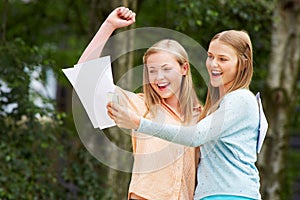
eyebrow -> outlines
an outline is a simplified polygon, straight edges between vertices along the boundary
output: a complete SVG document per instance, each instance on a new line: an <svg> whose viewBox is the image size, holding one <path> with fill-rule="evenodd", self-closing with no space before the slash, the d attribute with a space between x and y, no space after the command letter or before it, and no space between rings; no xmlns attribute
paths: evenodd
<svg viewBox="0 0 300 200"><path fill-rule="evenodd" d="M224 57L228 57L230 56L223 54L218 55L216 56L223 57L226 56ZM207 54L210 54L215 55L213 53L209 52L207 52Z"/></svg>
<svg viewBox="0 0 300 200"><path fill-rule="evenodd" d="M155 68L160 67L160 68L164 67L168 65L168 63L166 63L160 66L156 66L158 67L152 65L150 66L146 65L150 68Z"/></svg>

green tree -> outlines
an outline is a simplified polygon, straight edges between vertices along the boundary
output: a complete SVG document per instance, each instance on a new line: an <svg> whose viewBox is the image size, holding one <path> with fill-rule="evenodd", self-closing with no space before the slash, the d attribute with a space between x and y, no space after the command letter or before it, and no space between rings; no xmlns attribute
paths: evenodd
<svg viewBox="0 0 300 200"><path fill-rule="evenodd" d="M1 24L0 55L0 123L1 127L0 142L0 199L101 199L104 194L104 183L107 178L105 168L95 159L90 155L82 145L75 130L71 116L63 112L56 111L55 99L48 97L45 87L50 72L54 71L56 77L61 78L58 73L62 66L74 63L80 52L75 46L80 44L82 31L76 24L87 15L78 11L87 9L83 1L27 1L10 1L6 0L0 2L0 7L2 18ZM39 83L43 90L37 90L33 83Z"/></svg>
<svg viewBox="0 0 300 200"><path fill-rule="evenodd" d="M279 162L287 163L285 154L288 154L287 141L289 130L299 130L299 112L293 112L299 100L299 83L297 79L299 75L299 7L299 1L253 0L240 1L236 0L144 0L136 1L116 0L112 1L90 0L58 0L40 1L4 0L0 2L1 20L0 47L0 123L1 127L0 144L0 199L118 199L126 197L130 174L116 171L105 166L91 155L83 145L75 130L72 114L72 88L60 70L75 64L83 50L103 21L112 9L120 5L127 5L137 12L136 27L154 26L177 30L188 35L198 41L205 48L214 34L225 29L243 29L249 32L253 42L255 71L251 90L262 92L272 132L268 135L263 152L259 155L262 179L262 192L265 199L288 199L290 190L286 187L297 173L298 167L286 171L286 166ZM36 91L32 85L32 78L45 86L51 70L58 82L57 99L45 95L45 91ZM130 140L124 138L112 129L105 133L120 146L130 149ZM199 97L204 100L206 86L201 77L195 75L194 80ZM276 52L275 38L281 39L286 51L281 53ZM115 69L124 62L131 63L133 58L131 54L114 65ZM262 165L271 163L266 158L280 158L274 160L278 163L267 166ZM123 75L124 71L114 71L115 79ZM285 141L280 145L271 145L281 140ZM140 59L141 55L135 54L134 60ZM291 120L285 117L291 112ZM284 123L277 120L280 115ZM298 154L294 154L293 158L299 158ZM275 79L281 81L274 84ZM124 45L129 45L132 40ZM277 171L275 166L280 166ZM288 84L287 79L292 81Z"/></svg>
<svg viewBox="0 0 300 200"><path fill-rule="evenodd" d="M262 191L265 198L274 200L287 198L286 192L282 192L288 184L286 180L288 176L286 172L287 167L288 141L292 129L291 127L292 121L290 113L295 113L299 91L297 84L299 79L300 67L300 2L296 0L294 1L278 0L274 9L273 16L273 21L271 53L269 62L265 93L266 95L265 101L270 127L265 145L260 156L260 163L262 174Z"/></svg>
<svg viewBox="0 0 300 200"><path fill-rule="evenodd" d="M177 0L175 1L166 1L165 10L157 9L158 15L163 16L161 21L149 15L146 8L140 8L140 14L149 26L161 25L165 27L175 29L188 35L194 38L206 48L210 40L214 34L223 30L230 29L246 30L252 38L254 51L254 66L255 70L251 88L254 92L260 91L261 92L270 126L269 132L267 136L263 151L258 156L259 160L258 165L261 171L262 183L261 191L265 199L288 199L290 195L291 179L286 178L296 174L295 168L292 172L285 163L299 163L299 159L294 154L295 160L287 161L287 155L289 154L288 141L291 130L299 130L299 113L296 109L299 90L299 26L299 1L279 1L271 0L257 1L247 0L243 1L231 0L203 0L199 1L195 0ZM198 81L199 77L194 77L197 90L204 90L205 86L202 81ZM151 7L150 3L146 0L147 6ZM199 94L205 94L205 92L199 92Z"/></svg>

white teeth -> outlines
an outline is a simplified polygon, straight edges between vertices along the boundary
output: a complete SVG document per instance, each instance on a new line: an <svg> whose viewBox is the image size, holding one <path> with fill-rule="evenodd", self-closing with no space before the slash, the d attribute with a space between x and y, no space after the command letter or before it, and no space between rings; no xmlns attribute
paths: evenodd
<svg viewBox="0 0 300 200"><path fill-rule="evenodd" d="M211 71L212 75L217 75L215 76L220 75L222 74L222 72L215 70L213 70Z"/></svg>
<svg viewBox="0 0 300 200"><path fill-rule="evenodd" d="M162 83L158 84L159 87L163 87L168 85L168 83Z"/></svg>

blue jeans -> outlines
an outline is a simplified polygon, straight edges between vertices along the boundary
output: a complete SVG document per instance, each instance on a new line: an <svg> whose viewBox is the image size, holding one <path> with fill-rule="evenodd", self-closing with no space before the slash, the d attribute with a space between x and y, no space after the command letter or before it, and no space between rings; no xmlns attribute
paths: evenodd
<svg viewBox="0 0 300 200"><path fill-rule="evenodd" d="M201 199L199 200L254 200L254 199L246 197L239 196L227 195L215 195L211 196L205 197Z"/></svg>

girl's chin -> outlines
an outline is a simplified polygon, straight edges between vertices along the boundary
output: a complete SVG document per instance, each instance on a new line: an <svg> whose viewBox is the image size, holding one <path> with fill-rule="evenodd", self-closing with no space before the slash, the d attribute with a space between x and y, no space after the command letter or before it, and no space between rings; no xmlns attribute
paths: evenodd
<svg viewBox="0 0 300 200"><path fill-rule="evenodd" d="M211 86L216 88L220 87L220 84L212 84L211 82Z"/></svg>
<svg viewBox="0 0 300 200"><path fill-rule="evenodd" d="M167 99L171 97L171 95L161 94L160 93L160 97L163 99Z"/></svg>
<svg viewBox="0 0 300 200"><path fill-rule="evenodd" d="M223 85L223 82L222 81L218 82L214 81L210 83L213 87L219 87Z"/></svg>
<svg viewBox="0 0 300 200"><path fill-rule="evenodd" d="M167 99L172 97L173 96L175 95L172 93L167 93L159 92L159 96L164 99Z"/></svg>

